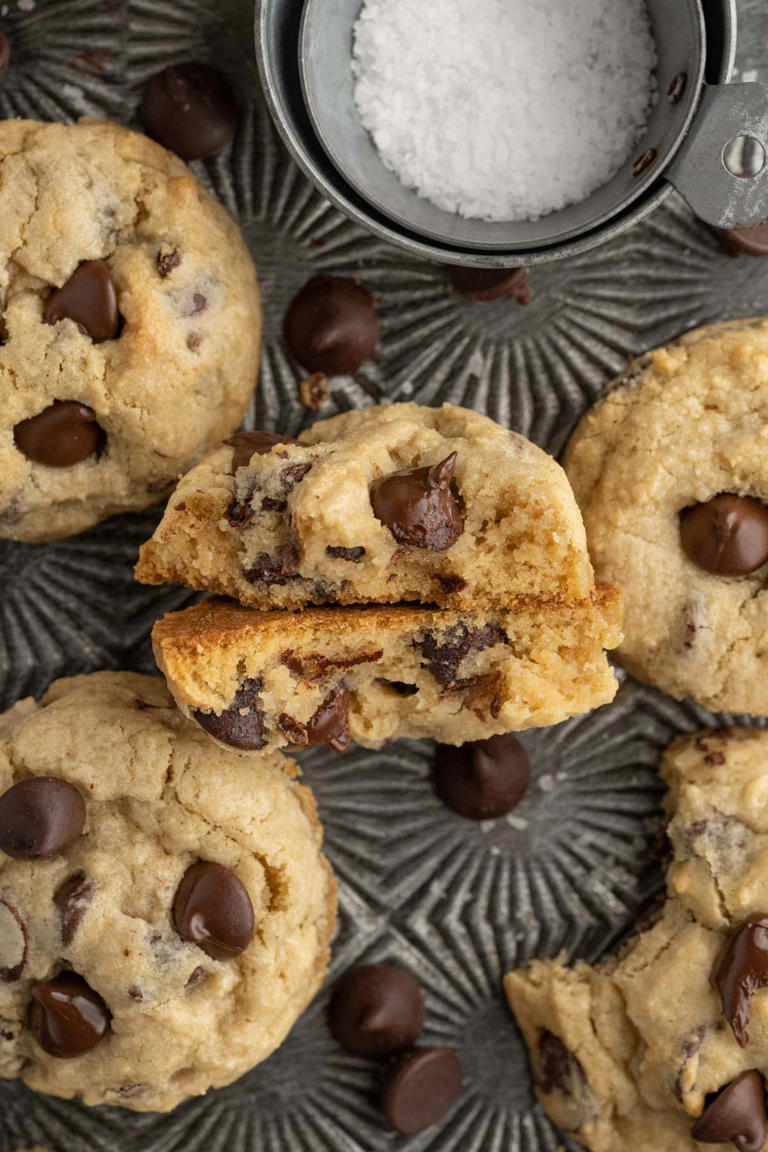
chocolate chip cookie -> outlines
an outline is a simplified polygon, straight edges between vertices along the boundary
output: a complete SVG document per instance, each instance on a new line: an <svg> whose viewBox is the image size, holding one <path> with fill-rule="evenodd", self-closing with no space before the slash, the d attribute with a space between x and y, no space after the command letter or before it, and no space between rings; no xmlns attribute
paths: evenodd
<svg viewBox="0 0 768 1152"><path fill-rule="evenodd" d="M115 512L142 509L161 499L178 477L239 424L257 377L261 319L258 289L252 261L234 223L179 159L148 139L111 123L84 120L73 126L7 119L0 124L0 537L40 542L77 533Z"/></svg>
<svg viewBox="0 0 768 1152"><path fill-rule="evenodd" d="M326 744L343 753L351 740L369 747L403 736L435 738L447 744L460 744L506 731L553 724L612 700L617 686L604 652L619 640L620 597L616 589L599 587L588 603L468 612L409 606L313 608L300 613L258 612L215 598L160 620L153 630L154 654L180 707L221 744L243 750Z"/></svg>
<svg viewBox="0 0 768 1152"><path fill-rule="evenodd" d="M553 1120L595 1152L687 1152L723 1143L745 1152L763 1152L768 1147L765 1097L768 1051L768 731L737 729L689 735L673 743L663 757L662 774L668 785L669 835L674 854L668 873L668 900L659 921L634 939L617 958L592 968L583 962L568 968L561 960L538 962L505 978L507 996L528 1044L539 1098Z"/></svg>
<svg viewBox="0 0 768 1152"><path fill-rule="evenodd" d="M713 709L737 713L768 714L765 638L768 622L768 321L743 321L694 332L670 347L656 350L633 365L579 425L568 448L565 466L584 516L591 556L599 579L618 582L625 590L625 638L616 655L631 673L678 698L690 696Z"/></svg>
<svg viewBox="0 0 768 1152"><path fill-rule="evenodd" d="M264 433L240 434L212 454L181 481L152 540L143 547L136 575L145 583L176 581L238 599L245 606L295 608L309 603L422 602L459 609L509 606L515 601L589 602L594 586L581 517L562 469L538 447L476 412L449 405L434 409L408 403L349 412L313 425L297 441Z"/></svg>
<svg viewBox="0 0 768 1152"><path fill-rule="evenodd" d="M62 1097L81 1096L87 1104L117 1104L140 1111L165 1111L185 1098L228 1083L265 1058L280 1043L323 979L334 921L335 888L320 848L321 835L310 792L292 781L293 763L274 753L248 759L220 749L177 711L161 680L133 674L104 672L56 682L39 703L26 699L0 717L0 1077L20 1077L33 1088Z"/></svg>

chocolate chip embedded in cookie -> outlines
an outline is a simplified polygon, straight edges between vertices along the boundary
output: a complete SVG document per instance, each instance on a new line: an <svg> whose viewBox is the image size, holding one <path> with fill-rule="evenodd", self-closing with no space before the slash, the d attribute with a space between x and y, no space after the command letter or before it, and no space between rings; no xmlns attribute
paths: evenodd
<svg viewBox="0 0 768 1152"><path fill-rule="evenodd" d="M744 1049L748 1042L748 1029L752 998L757 991L768 985L768 916L750 918L736 930L713 976L713 980L721 996L723 1013L729 1023L740 1046Z"/></svg>
<svg viewBox="0 0 768 1152"><path fill-rule="evenodd" d="M617 657L630 673L677 698L689 697L716 711L768 716L768 683L763 673L764 638L768 624L768 450L763 433L768 415L768 321L737 321L690 333L676 343L648 354L619 379L580 422L566 452L565 467L584 516L591 556L598 578L617 582L625 591L625 636Z"/></svg>
<svg viewBox="0 0 768 1152"><path fill-rule="evenodd" d="M341 753L351 740L373 747L396 737L433 738L452 744L484 739L502 732L554 723L611 699L617 687L602 650L615 639L620 603L612 590L599 590L593 603L569 607L471 614L409 606L314 608L299 614L254 611L214 598L157 622L152 635L156 659L180 707L221 744L245 750L325 743ZM495 808L509 802L511 789L520 795L521 777L517 771L492 798L483 799L484 784L452 787L455 802L467 808L486 803Z"/></svg>
<svg viewBox="0 0 768 1152"><path fill-rule="evenodd" d="M238 752L221 751L199 728L181 717L160 680L127 673L99 673L55 682L41 702L23 701L1 717L0 755L0 1077L22 1077L32 1088L66 1098L80 1095L87 1104L114 1104L140 1111L166 1111L187 1097L227 1084L267 1057L281 1042L323 980L334 923L336 889L320 848L321 834L310 792L290 780L297 767L278 754L262 753L247 764ZM61 776L34 775L54 766Z"/></svg>
<svg viewBox="0 0 768 1152"><path fill-rule="evenodd" d="M146 137L105 121L85 120L73 125L0 120L0 266L6 268L0 299L0 536L34 542L71 536L115 513L143 510L164 497L180 474L238 427L257 379L261 321L260 301L253 262L234 222L179 159Z"/></svg>
<svg viewBox="0 0 768 1152"><path fill-rule="evenodd" d="M765 1099L765 1085L761 1074L754 1070L744 1072L714 1098L692 1129L692 1137L701 1143L716 1144L733 1143L739 1152L762 1152L768 1128Z"/></svg>
<svg viewBox="0 0 768 1152"><path fill-rule="evenodd" d="M595 587L580 515L562 468L536 446L478 413L449 405L434 409L409 403L355 410L315 424L294 441L259 432L260 442L244 440L242 455L224 445L182 479L152 540L143 546L136 575L147 583L178 581L234 598L255 608L298 608L310 603L425 603L472 611L522 602L569 604L588 601Z"/></svg>

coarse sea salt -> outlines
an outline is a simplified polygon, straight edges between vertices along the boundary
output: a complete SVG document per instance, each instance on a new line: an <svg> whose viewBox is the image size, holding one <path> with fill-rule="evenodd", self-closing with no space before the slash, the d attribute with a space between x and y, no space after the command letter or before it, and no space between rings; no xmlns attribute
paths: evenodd
<svg viewBox="0 0 768 1152"><path fill-rule="evenodd" d="M585 199L609 181L630 157L642 136L656 95L656 52L644 0L422 0L365 0L354 30L353 66L356 106L385 164L407 185L442 208L466 217L494 221L531 220Z"/></svg>

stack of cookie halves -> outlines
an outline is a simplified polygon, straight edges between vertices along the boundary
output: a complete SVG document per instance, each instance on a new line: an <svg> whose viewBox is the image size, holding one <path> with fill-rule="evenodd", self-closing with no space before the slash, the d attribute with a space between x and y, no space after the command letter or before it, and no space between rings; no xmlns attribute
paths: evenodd
<svg viewBox="0 0 768 1152"><path fill-rule="evenodd" d="M594 580L581 517L565 473L543 450L478 413L449 405L437 409L399 404L346 413L318 423L294 439L265 432L239 432L182 478L152 539L142 549L136 576L145 583L176 581L216 595L160 621L152 632L157 661L180 708L222 745L244 751L325 744L342 753L352 740L372 748L397 737L429 737L454 745L520 729L550 725L611 701L617 686L604 652L620 643L620 591Z"/></svg>

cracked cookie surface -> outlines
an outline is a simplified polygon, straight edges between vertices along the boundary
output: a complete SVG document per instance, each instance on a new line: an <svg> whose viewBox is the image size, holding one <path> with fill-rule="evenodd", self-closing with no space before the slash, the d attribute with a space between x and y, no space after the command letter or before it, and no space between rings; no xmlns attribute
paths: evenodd
<svg viewBox="0 0 768 1152"><path fill-rule="evenodd" d="M71 126L6 119L0 127L0 537L34 541L64 537L83 530L114 512L142 509L160 500L179 476L239 424L257 378L261 320L258 288L253 264L235 224L179 159L143 136L109 122L85 120ZM69 421L61 405L71 404Z"/></svg>
<svg viewBox="0 0 768 1152"><path fill-rule="evenodd" d="M320 847L321 833L310 791L291 780L296 764L275 753L247 758L220 749L178 712L160 679L132 674L106 672L55 682L39 703L24 699L0 719L0 1077L20 1077L33 1088L63 1097L81 1095L87 1104L116 1104L141 1111L165 1111L187 1097L227 1084L265 1058L282 1040L323 980L335 915L335 886ZM83 797L85 820L64 845L55 805L44 805L49 835L45 849L20 834L10 843L8 829L30 830L8 798L15 786L42 787L51 776ZM85 1017L61 1018L47 993L63 977L85 983L93 1002ZM88 1037L96 1009L103 1035Z"/></svg>
<svg viewBox="0 0 768 1152"><path fill-rule="evenodd" d="M669 347L658 349L634 364L581 421L568 447L564 464L583 514L592 559L599 579L614 581L625 588L625 638L616 655L631 673L678 698L690 696L714 710L768 715L768 651L765 646L768 606L768 321L743 321L694 332ZM717 517L713 511L724 495L733 497ZM693 512L703 520L687 520Z"/></svg>
<svg viewBox="0 0 768 1152"><path fill-rule="evenodd" d="M562 468L537 446L477 412L451 405L433 408L403 403L352 411L314 424L295 441L248 441L246 434L219 448L182 479L152 540L143 547L136 576L149 584L173 580L232 597L250 608L299 607L309 603L421 602L453 608L509 607L515 600L573 602L588 599L595 587L580 514Z"/></svg>
<svg viewBox="0 0 768 1152"><path fill-rule="evenodd" d="M537 961L505 978L508 1000L528 1044L538 1097L553 1120L596 1152L697 1152L720 1142L744 1152L762 1152L767 1147L763 1081L768 1074L768 978L762 960L764 943L751 951L743 946L745 937L768 912L768 731L734 729L683 736L666 750L660 771L669 788L667 803L673 859L667 872L668 898L659 921L631 941L619 956L593 968L581 962L570 968L561 961ZM748 1039L741 1044L738 1021L747 1015ZM744 1078L752 1077L754 1092L744 1100ZM731 1108L721 1105L730 1092Z"/></svg>

